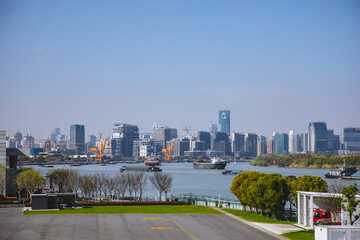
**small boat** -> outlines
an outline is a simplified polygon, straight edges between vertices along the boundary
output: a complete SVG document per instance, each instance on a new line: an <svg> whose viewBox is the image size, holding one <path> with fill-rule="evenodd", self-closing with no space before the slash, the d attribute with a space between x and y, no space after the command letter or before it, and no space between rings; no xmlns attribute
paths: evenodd
<svg viewBox="0 0 360 240"><path fill-rule="evenodd" d="M236 175L243 172L242 170L226 170L221 173L224 175Z"/></svg>
<svg viewBox="0 0 360 240"><path fill-rule="evenodd" d="M69 165L73 167L77 166L81 166L81 164L77 163L75 164L71 164Z"/></svg>
<svg viewBox="0 0 360 240"><path fill-rule="evenodd" d="M43 165L43 167L49 168L53 168L55 166L51 165Z"/></svg>
<svg viewBox="0 0 360 240"><path fill-rule="evenodd" d="M353 174L350 176L345 176L341 177L342 179L349 180L360 180L360 171L357 171L357 172Z"/></svg>
<svg viewBox="0 0 360 240"><path fill-rule="evenodd" d="M100 166L106 166L106 163L101 163Z"/></svg>

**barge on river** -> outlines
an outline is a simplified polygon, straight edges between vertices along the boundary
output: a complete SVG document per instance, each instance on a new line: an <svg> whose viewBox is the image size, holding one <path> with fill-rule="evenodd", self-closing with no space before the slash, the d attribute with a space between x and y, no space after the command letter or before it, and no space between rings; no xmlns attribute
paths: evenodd
<svg viewBox="0 0 360 240"><path fill-rule="evenodd" d="M118 171L121 172L128 171L132 171L149 172L160 172L163 170L158 167L152 166L124 166Z"/></svg>

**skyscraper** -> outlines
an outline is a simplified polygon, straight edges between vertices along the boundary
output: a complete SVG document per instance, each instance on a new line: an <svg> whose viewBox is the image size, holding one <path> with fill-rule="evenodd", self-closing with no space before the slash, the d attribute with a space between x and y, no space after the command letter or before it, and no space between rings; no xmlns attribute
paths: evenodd
<svg viewBox="0 0 360 240"><path fill-rule="evenodd" d="M219 116L220 132L223 132L228 134L229 136L230 134L230 110L220 110L219 112Z"/></svg>
<svg viewBox="0 0 360 240"><path fill-rule="evenodd" d="M275 147L275 153L281 155L287 155L289 151L289 138L288 134L284 133L275 133L274 141Z"/></svg>
<svg viewBox="0 0 360 240"><path fill-rule="evenodd" d="M291 130L289 134L289 152L292 154L294 154L298 152L298 135L294 132L296 131Z"/></svg>
<svg viewBox="0 0 360 240"><path fill-rule="evenodd" d="M312 122L310 123L309 124L309 151L314 154L323 154L327 153L328 146L327 127L325 122Z"/></svg>
<svg viewBox="0 0 360 240"><path fill-rule="evenodd" d="M247 155L252 157L256 157L257 155L257 138L258 140L257 134L251 133L245 133L245 150Z"/></svg>
<svg viewBox="0 0 360 240"><path fill-rule="evenodd" d="M347 127L349 128L344 128L343 132L344 150L347 150L351 152L360 152L360 128L352 127Z"/></svg>
<svg viewBox="0 0 360 240"><path fill-rule="evenodd" d="M207 150L211 149L211 136L209 132L201 131L199 131L198 134L198 140L200 141L204 141L205 143L205 147L204 145L205 150Z"/></svg>
<svg viewBox="0 0 360 240"><path fill-rule="evenodd" d="M139 139L139 131L138 126L129 124L125 124L123 123L121 124L114 124L113 130L113 134L111 142L112 147L111 152L112 155L118 157L129 157L133 156L133 141Z"/></svg>
<svg viewBox="0 0 360 240"><path fill-rule="evenodd" d="M77 154L80 155L81 155L85 153L85 130L84 125L74 124L73 123L70 127L70 139L69 141L71 150L72 149L77 148Z"/></svg>

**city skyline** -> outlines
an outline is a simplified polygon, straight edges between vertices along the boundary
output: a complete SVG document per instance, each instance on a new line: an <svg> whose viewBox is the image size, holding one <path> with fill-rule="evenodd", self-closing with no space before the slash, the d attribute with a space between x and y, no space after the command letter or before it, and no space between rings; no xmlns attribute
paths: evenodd
<svg viewBox="0 0 360 240"><path fill-rule="evenodd" d="M209 124L218 120L218 110L225 109L231 110L231 132L247 132L270 136L274 131L288 133L291 129L298 133L307 132L309 122L325 121L335 134L340 134L343 128L360 125L360 3L356 1L311 1L293 2L283 1L229 2L205 1L186 1L166 3L141 1L137 4L130 1L85 4L71 1L54 2L50 1L28 1L24 3L3 0L0 4L0 120L0 128L12 135L19 129L24 134L31 134L37 138L46 138L54 128L59 127L64 135L71 124L78 123L86 126L86 135L97 135L101 132L110 137L113 123L127 123L150 129L155 122L160 126L178 127L189 126L193 129L209 131Z"/></svg>

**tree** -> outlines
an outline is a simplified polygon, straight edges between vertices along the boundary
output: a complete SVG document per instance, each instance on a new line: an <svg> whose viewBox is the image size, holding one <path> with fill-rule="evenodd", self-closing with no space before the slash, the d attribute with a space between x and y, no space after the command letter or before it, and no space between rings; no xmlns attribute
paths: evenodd
<svg viewBox="0 0 360 240"><path fill-rule="evenodd" d="M58 188L59 193L69 192L73 192L76 187L75 184L77 183L77 179L79 174L76 170L72 169L66 169L62 168L64 169L55 169L51 171L50 171L48 175L53 179L54 183Z"/></svg>
<svg viewBox="0 0 360 240"><path fill-rule="evenodd" d="M25 189L29 196L37 190L42 188L45 184L45 180L43 176L40 175L40 172L33 169L27 169L19 174L17 178L16 177L16 182L18 187L19 193L20 194L21 189Z"/></svg>
<svg viewBox="0 0 360 240"><path fill-rule="evenodd" d="M141 201L144 190L145 191L147 183L147 176L143 173L142 173L138 176L139 180L138 179L139 183L139 201Z"/></svg>
<svg viewBox="0 0 360 240"><path fill-rule="evenodd" d="M307 175L303 175L302 177L296 178L298 179L292 181L291 188L291 193L290 197L295 203L296 206L297 204L297 191L301 191L320 192L327 192L327 182L320 177L313 176Z"/></svg>
<svg viewBox="0 0 360 240"><path fill-rule="evenodd" d="M259 185L264 190L263 195L260 201L263 201L263 205L265 205L267 210L274 213L276 218L279 219L283 214L284 209L286 202L288 199L290 189L285 180L279 173L273 173L275 174L270 174L260 178L257 182L254 187L256 189L260 189L256 186Z"/></svg>
<svg viewBox="0 0 360 240"><path fill-rule="evenodd" d="M155 173L154 175L149 178L153 186L157 189L159 193L160 200L161 202L162 194L165 190L165 195L167 198L167 194L171 189L172 181L173 179L171 175L164 173Z"/></svg>
<svg viewBox="0 0 360 240"><path fill-rule="evenodd" d="M240 203L246 207L247 206L254 206L252 203L251 199L249 197L248 192L252 185L256 183L259 178L265 176L265 173L258 172L252 171L246 171L248 172L243 172L237 175L233 180L230 188L230 192L232 192L238 199Z"/></svg>
<svg viewBox="0 0 360 240"><path fill-rule="evenodd" d="M349 216L350 225L353 225L360 217L360 213L356 214L356 211L360 203L360 199L356 200L356 195L359 191L359 188L357 184L355 183L348 187L344 187L342 191L342 194L346 197L342 200L342 204L341 205L343 210L347 212Z"/></svg>

